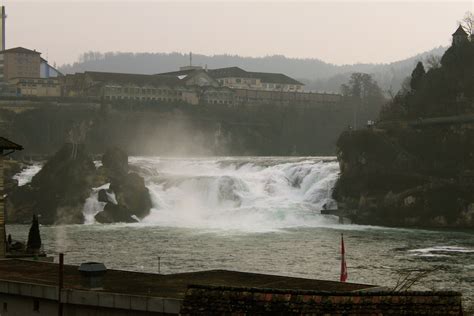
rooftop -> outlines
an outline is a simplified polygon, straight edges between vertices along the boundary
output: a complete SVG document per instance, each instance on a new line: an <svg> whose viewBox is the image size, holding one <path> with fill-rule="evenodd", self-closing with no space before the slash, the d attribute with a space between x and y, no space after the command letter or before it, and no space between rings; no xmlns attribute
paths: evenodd
<svg viewBox="0 0 474 316"><path fill-rule="evenodd" d="M35 51L37 50L32 50L21 47L18 47L9 49L1 51L0 50L0 54L7 53L13 53L30 54L40 54L42 53Z"/></svg>
<svg viewBox="0 0 474 316"><path fill-rule="evenodd" d="M214 270L166 275L162 274L143 273L117 270L108 270L104 278L104 292L120 293L138 295L183 299L185 296L188 285L245 287L246 288L266 288L296 290L325 291L355 291L375 287L370 285L347 283L261 274L222 270ZM0 279L17 282L23 282L54 286L58 284L58 265L53 263L12 259L0 261ZM77 266L64 265L64 288L81 289L81 277Z"/></svg>
<svg viewBox="0 0 474 316"><path fill-rule="evenodd" d="M456 35L461 35L465 36L469 35L467 33L461 25L460 24L456 31L452 34L453 36Z"/></svg>
<svg viewBox="0 0 474 316"><path fill-rule="evenodd" d="M23 150L23 148L22 146L11 141L5 138L0 136L0 151L3 150Z"/></svg>
<svg viewBox="0 0 474 316"><path fill-rule="evenodd" d="M141 85L147 84L154 85L166 85L173 86L181 84L180 80L175 76L169 75L162 75L164 74L157 75L135 74L104 72L86 71L84 74L91 77L93 81L109 82L113 82L119 84L126 84L131 83Z"/></svg>
<svg viewBox="0 0 474 316"><path fill-rule="evenodd" d="M207 71L211 77L218 78L235 77L246 78L250 78L261 79L262 82L267 83L291 84L296 85L302 85L304 84L286 75L279 73L257 72L249 72L242 69L238 67L229 67L225 68L220 68Z"/></svg>

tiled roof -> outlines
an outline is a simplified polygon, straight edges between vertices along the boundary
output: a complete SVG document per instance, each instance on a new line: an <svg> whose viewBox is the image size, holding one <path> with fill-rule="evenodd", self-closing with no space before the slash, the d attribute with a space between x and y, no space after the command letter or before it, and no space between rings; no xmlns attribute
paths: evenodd
<svg viewBox="0 0 474 316"><path fill-rule="evenodd" d="M452 34L453 36L456 35L461 35L466 36L468 35L461 25L459 25L458 29Z"/></svg>
<svg viewBox="0 0 474 316"><path fill-rule="evenodd" d="M23 148L22 146L15 143L5 138L0 136L0 150L22 150Z"/></svg>
<svg viewBox="0 0 474 316"><path fill-rule="evenodd" d="M119 84L133 84L142 85L146 84L153 85L165 85L174 86L182 84L179 79L175 76L165 75L155 75L133 74L103 72L102 72L89 71L84 74L92 78L92 80L102 82L111 82Z"/></svg>
<svg viewBox="0 0 474 316"><path fill-rule="evenodd" d="M0 54L3 53L14 53L31 54L40 54L42 53L35 51L37 50L32 50L21 47L18 47L9 49L1 51L0 50Z"/></svg>
<svg viewBox="0 0 474 316"><path fill-rule="evenodd" d="M267 83L274 83L287 84L300 85L304 85L304 84L292 78L280 73L275 73L253 72L248 72L255 78L260 78L262 82Z"/></svg>
<svg viewBox="0 0 474 316"><path fill-rule="evenodd" d="M245 78L250 78L249 73L242 69L238 67L225 67L227 68L223 68L213 69L208 71L209 75L214 78L238 77Z"/></svg>
<svg viewBox="0 0 474 316"><path fill-rule="evenodd" d="M224 286L202 285L190 284L188 289L179 314L184 316L199 315L333 315L462 315L462 293L448 291L444 292L415 292L405 291L399 293L384 289L370 289L358 291L310 291L299 289L279 289L270 284L271 288L244 288Z"/></svg>
<svg viewBox="0 0 474 316"><path fill-rule="evenodd" d="M188 75L192 74L197 71L203 71L200 69L189 69L187 70L183 70L171 72L162 73L158 74L155 74L158 76L163 75L170 76L174 76L176 77L181 76Z"/></svg>
<svg viewBox="0 0 474 316"><path fill-rule="evenodd" d="M300 82L283 74L279 73L255 72L249 72L242 69L238 67L228 67L226 68L222 68L210 70L208 72L211 77L216 78L236 77L241 78L249 78L260 79L264 83L277 83L281 84L304 85Z"/></svg>

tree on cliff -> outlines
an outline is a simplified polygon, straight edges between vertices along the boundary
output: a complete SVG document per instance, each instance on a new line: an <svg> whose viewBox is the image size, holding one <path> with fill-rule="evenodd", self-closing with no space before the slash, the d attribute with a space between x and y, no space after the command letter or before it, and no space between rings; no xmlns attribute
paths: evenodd
<svg viewBox="0 0 474 316"><path fill-rule="evenodd" d="M39 228L39 224L38 219L36 215L33 215L32 225L31 225L28 236L27 244L27 248L29 251L36 252L41 248L41 242L42 244Z"/></svg>
<svg viewBox="0 0 474 316"><path fill-rule="evenodd" d="M421 62L417 64L411 75L409 89L401 90L389 105L385 107L381 113L381 120L412 120L422 118L461 115L467 113L472 113L472 103L474 100L474 72L474 39L468 40L466 35L465 41L455 43L446 51L439 62L437 60L433 62L433 66L426 72ZM474 20L471 13L465 18L471 28Z"/></svg>
<svg viewBox="0 0 474 316"><path fill-rule="evenodd" d="M411 90L417 90L422 86L424 78L425 78L426 72L422 62L421 61L417 63L417 64L411 75L410 86Z"/></svg>
<svg viewBox="0 0 474 316"><path fill-rule="evenodd" d="M357 113L354 124L364 124L368 120L372 120L377 117L381 108L385 102L382 90L370 74L362 73L353 73L350 78L347 84L341 85L341 92L344 96L352 99L353 105Z"/></svg>
<svg viewBox="0 0 474 316"><path fill-rule="evenodd" d="M458 22L468 34L472 34L474 31L474 15L472 12L468 11L467 11L464 16L462 20Z"/></svg>

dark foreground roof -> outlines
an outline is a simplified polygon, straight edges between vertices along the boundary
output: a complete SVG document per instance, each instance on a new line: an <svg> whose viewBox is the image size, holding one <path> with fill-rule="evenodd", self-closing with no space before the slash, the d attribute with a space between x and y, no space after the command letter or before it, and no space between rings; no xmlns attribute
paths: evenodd
<svg viewBox="0 0 474 316"><path fill-rule="evenodd" d="M22 146L11 141L5 138L0 136L0 150L23 150L23 148Z"/></svg>
<svg viewBox="0 0 474 316"><path fill-rule="evenodd" d="M21 47L18 47L9 49L1 51L0 50L0 54L7 53L13 53L30 54L40 54L42 53L35 51L37 50L32 50Z"/></svg>
<svg viewBox="0 0 474 316"><path fill-rule="evenodd" d="M346 283L280 276L221 270L215 270L164 275L116 270L108 270L104 278L104 287L103 291L107 292L182 299L185 295L188 287L192 284L207 286L226 286L252 288L266 288L323 291L353 291L371 288L375 286L362 284ZM17 260L2 260L0 264L0 279L10 281L21 282L57 286L58 265L52 263ZM64 288L81 289L81 278L77 266L65 265L64 270Z"/></svg>

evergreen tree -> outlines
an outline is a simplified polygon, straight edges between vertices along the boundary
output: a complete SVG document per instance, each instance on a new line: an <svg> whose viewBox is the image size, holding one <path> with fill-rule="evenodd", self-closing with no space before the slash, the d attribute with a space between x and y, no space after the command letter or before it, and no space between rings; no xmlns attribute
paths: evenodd
<svg viewBox="0 0 474 316"><path fill-rule="evenodd" d="M27 245L27 249L29 250L36 251L40 249L41 247L41 238L39 228L39 224L38 219L36 215L33 215L33 219L32 224L29 231Z"/></svg>
<svg viewBox="0 0 474 316"><path fill-rule="evenodd" d="M420 89L424 80L426 72L422 62L421 61L417 63L417 64L411 75L410 85L411 89L415 91Z"/></svg>

